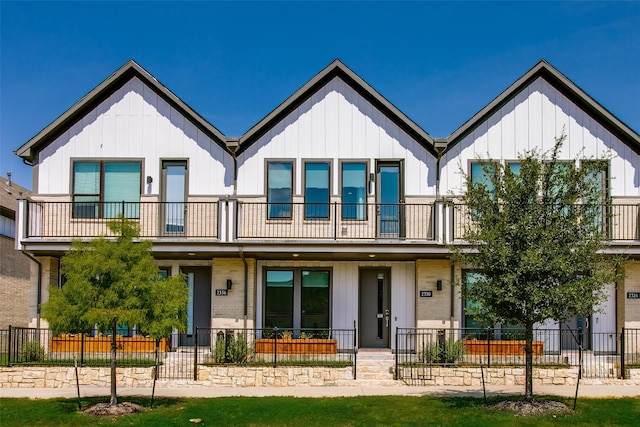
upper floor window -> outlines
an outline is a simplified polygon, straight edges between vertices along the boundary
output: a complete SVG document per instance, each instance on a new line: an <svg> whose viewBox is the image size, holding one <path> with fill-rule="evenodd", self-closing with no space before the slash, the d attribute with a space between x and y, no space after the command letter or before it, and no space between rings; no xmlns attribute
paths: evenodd
<svg viewBox="0 0 640 427"><path fill-rule="evenodd" d="M267 163L267 192L268 214L268 219L279 218L291 218L291 209L293 189L293 163L289 161L272 161Z"/></svg>
<svg viewBox="0 0 640 427"><path fill-rule="evenodd" d="M15 238L15 212L9 209L0 206L0 235L7 236L5 237Z"/></svg>
<svg viewBox="0 0 640 427"><path fill-rule="evenodd" d="M305 206L305 218L310 219L329 219L329 207L330 193L329 186L330 166L329 162L306 162L304 166Z"/></svg>
<svg viewBox="0 0 640 427"><path fill-rule="evenodd" d="M473 162L470 167L471 173L471 181L474 185L478 184L482 184L486 187L487 191L492 191L494 188L493 184L490 179L489 175L493 169L490 163L486 162Z"/></svg>
<svg viewBox="0 0 640 427"><path fill-rule="evenodd" d="M141 163L137 161L78 161L73 163L73 218L115 218L122 214L127 218L139 218L139 207L141 183Z"/></svg>
<svg viewBox="0 0 640 427"><path fill-rule="evenodd" d="M342 208L342 220L350 219L366 220L367 184L367 163L363 162L343 162L341 165L341 186Z"/></svg>

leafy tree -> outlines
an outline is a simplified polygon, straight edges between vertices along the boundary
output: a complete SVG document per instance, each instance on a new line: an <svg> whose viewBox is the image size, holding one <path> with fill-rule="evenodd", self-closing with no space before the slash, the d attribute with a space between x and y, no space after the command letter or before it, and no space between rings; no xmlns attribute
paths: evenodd
<svg viewBox="0 0 640 427"><path fill-rule="evenodd" d="M49 299L43 308L43 316L48 322L54 333L71 332L90 332L95 324L100 332L111 332L111 390L110 405L117 405L116 382L116 332L119 325L134 325L156 339L169 336L173 328L183 331L186 327L186 317L188 298L188 289L184 277L178 276L162 279L151 254L151 242L138 240L139 232L136 224L123 218L108 223L109 230L117 237L113 240L102 237L85 242L75 239L62 259L62 272L68 279L62 288L51 286Z"/></svg>
<svg viewBox="0 0 640 427"><path fill-rule="evenodd" d="M526 372L525 400L532 401L532 349L534 324L548 320L565 321L575 315L592 313L594 307L605 298L604 285L622 277L621 258L603 256L600 252L607 246L607 228L610 212L599 172L604 162L583 160L580 168L573 162L563 162L557 158L565 138L564 134L556 140L554 148L546 155L534 150L521 155L519 172L506 165L491 161L483 164L485 182L472 182L471 175L465 175L466 189L461 197L466 206L464 240L469 244L451 248L454 260L463 265L473 266L482 272L470 288L462 287L463 295L478 307L474 314L481 321L523 325L525 332Z"/></svg>

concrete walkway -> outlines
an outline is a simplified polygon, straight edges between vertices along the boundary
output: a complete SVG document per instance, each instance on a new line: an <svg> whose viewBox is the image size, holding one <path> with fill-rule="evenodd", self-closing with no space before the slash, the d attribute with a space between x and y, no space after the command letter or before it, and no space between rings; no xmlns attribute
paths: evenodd
<svg viewBox="0 0 640 427"><path fill-rule="evenodd" d="M155 397L204 397L208 398L236 396L254 397L277 396L306 397L337 397L398 395L409 396L418 396L429 395L451 397L459 397L466 396L483 397L482 388L465 386L408 386L404 385L390 386L363 385L361 386L332 386L318 387L310 386L288 387L200 387L178 388L156 388ZM0 398L77 398L77 390L73 388L0 388ZM640 387L620 385L582 385L579 389L579 397L640 397ZM534 386L534 394L539 395L553 395L571 397L575 396L575 386ZM524 386L489 386L487 388L487 396L523 394ZM98 396L107 396L111 393L109 387L91 387L83 386L80 390L81 397ZM119 387L117 391L119 396L151 396L151 388L135 388Z"/></svg>

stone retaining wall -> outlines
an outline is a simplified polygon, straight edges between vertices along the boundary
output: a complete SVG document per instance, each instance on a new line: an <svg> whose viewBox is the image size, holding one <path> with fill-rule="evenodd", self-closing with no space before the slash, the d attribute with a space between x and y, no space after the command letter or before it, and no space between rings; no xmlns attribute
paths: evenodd
<svg viewBox="0 0 640 427"><path fill-rule="evenodd" d="M482 386L482 373L480 368L451 368L433 367L430 371L426 369L421 373L424 385L445 386ZM578 367L565 369L539 368L533 368L533 385L575 385L578 377ZM484 368L484 379L486 384L499 385L525 385L525 368ZM629 378L625 380L614 378L584 378L580 379L581 384L603 384L640 385L640 369L630 369Z"/></svg>
<svg viewBox="0 0 640 427"><path fill-rule="evenodd" d="M200 387L215 386L238 387L281 387L301 385L314 386L363 386L362 381L370 382L373 380L353 380L351 368L293 367L206 367L199 367L198 381L188 380L158 380L157 387ZM0 386L4 388L67 388L76 386L74 367L33 367L15 366L0 368ZM433 367L429 376L425 376L424 385L445 386L481 386L481 368L437 368ZM542 369L534 368L534 385L575 385L577 378L577 368L563 369ZM123 387L151 387L153 383L153 368L117 368L117 385ZM495 385L524 385L524 368L491 368L484 370L485 383ZM110 368L78 368L79 385L84 386L106 387L110 385ZM640 369L630 369L630 379L581 379L581 384L601 384L640 385Z"/></svg>

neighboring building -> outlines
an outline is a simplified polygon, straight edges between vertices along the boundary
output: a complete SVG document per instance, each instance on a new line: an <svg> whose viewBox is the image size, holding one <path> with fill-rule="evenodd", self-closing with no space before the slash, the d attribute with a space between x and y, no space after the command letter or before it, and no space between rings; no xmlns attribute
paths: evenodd
<svg viewBox="0 0 640 427"><path fill-rule="evenodd" d="M16 249L16 214L19 199L28 199L31 192L11 181L9 173L7 178L0 178L0 329L7 329L9 325L14 326L27 327L29 323L29 305L32 299L30 296L33 290L30 286L31 266L31 259Z"/></svg>
<svg viewBox="0 0 640 427"><path fill-rule="evenodd" d="M394 348L395 327L462 327L472 320L464 317L459 283L470 275L450 263L447 243L460 244L459 206L451 203L462 189L460 165L473 175L477 155L513 163L524 149L548 149L563 131L568 135L561 158L571 160L583 151L586 156L611 155L610 166L601 174L615 205L611 251L640 256L639 214L640 196L640 136L543 60L447 138L434 139L337 59L239 138L226 137L133 61L125 65L15 152L35 167L32 202L21 204L20 217L24 224L19 246L41 260L43 289L57 282L58 261L74 237L92 237L106 233L105 222L121 213L140 222L142 237L152 240L154 257L166 274L186 273L192 293L188 332L180 337L180 345L191 345L193 326L218 328L263 327L357 329L359 348ZM603 313L574 322L592 325L590 331L619 331L623 326L640 327L640 300L625 299L626 292L640 292L640 267L630 264L624 282L608 285L610 297Z"/></svg>

